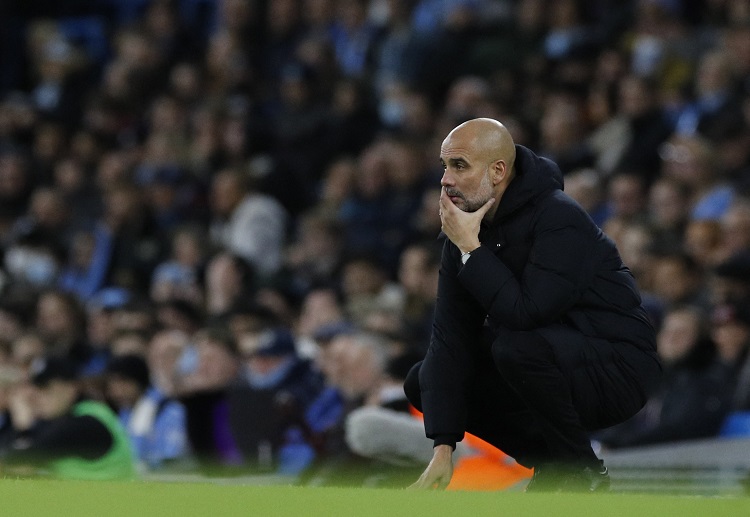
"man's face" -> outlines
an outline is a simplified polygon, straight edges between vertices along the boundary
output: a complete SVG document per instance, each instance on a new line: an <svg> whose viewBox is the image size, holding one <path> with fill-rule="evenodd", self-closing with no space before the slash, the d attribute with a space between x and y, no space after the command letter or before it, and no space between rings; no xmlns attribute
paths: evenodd
<svg viewBox="0 0 750 517"><path fill-rule="evenodd" d="M141 396L142 391L138 384L134 381L117 374L111 374L107 380L107 395L118 408L132 408Z"/></svg>
<svg viewBox="0 0 750 517"><path fill-rule="evenodd" d="M241 188L235 178L227 174L219 174L214 180L211 190L211 206L215 214L222 216L229 216L242 198Z"/></svg>
<svg viewBox="0 0 750 517"><path fill-rule="evenodd" d="M35 402L36 410L39 416L44 419L52 419L57 418L63 415L71 408L77 397L77 389L74 383L60 380L52 380L44 386L37 387L35 394Z"/></svg>
<svg viewBox="0 0 750 517"><path fill-rule="evenodd" d="M441 186L445 188L446 193L457 207L466 212L474 212L484 205L494 195L489 170L490 164L483 161L474 148L473 143L459 133L453 133L444 140L441 149L440 159L445 171L441 180Z"/></svg>

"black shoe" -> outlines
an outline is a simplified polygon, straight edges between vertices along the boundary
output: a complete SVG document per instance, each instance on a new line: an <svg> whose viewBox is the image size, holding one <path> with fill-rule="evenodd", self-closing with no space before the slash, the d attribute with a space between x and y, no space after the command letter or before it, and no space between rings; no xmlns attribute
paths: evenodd
<svg viewBox="0 0 750 517"><path fill-rule="evenodd" d="M593 467L588 466L568 476L562 486L560 491L583 492L596 492L600 493L609 491L611 486L611 481L607 469L602 460L599 460L599 467Z"/></svg>
<svg viewBox="0 0 750 517"><path fill-rule="evenodd" d="M535 466L532 478L524 491L528 492L546 493L557 492L605 492L610 490L611 481L606 467L600 459L599 466L571 467L570 465L562 466L554 464L547 464Z"/></svg>
<svg viewBox="0 0 750 517"><path fill-rule="evenodd" d="M531 479L525 489L525 492L536 492L540 493L547 492L556 492L560 490L564 480L564 475L558 465L552 464L541 464L534 467L533 473Z"/></svg>

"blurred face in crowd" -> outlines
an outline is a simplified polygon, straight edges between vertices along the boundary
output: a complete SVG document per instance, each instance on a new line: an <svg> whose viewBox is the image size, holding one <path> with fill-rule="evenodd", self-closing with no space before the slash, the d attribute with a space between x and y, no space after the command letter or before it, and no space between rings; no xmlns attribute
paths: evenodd
<svg viewBox="0 0 750 517"><path fill-rule="evenodd" d="M571 146L575 145L579 142L579 137L583 124L581 118L581 110L576 104L569 99L563 99L558 100L554 99L549 102L540 123L542 146L546 149L553 152L563 152Z"/></svg>
<svg viewBox="0 0 750 517"><path fill-rule="evenodd" d="M667 256L657 258L653 264L652 287L653 293L669 303L673 303L681 301L687 296L695 290L699 279L697 272L690 270L688 266L678 257Z"/></svg>
<svg viewBox="0 0 750 517"><path fill-rule="evenodd" d="M426 268L427 258L428 252L422 248L416 246L407 248L401 255L398 278L401 284L403 285L407 292L414 293L420 292L422 285L424 272Z"/></svg>
<svg viewBox="0 0 750 517"><path fill-rule="evenodd" d="M736 314L734 309L728 306L719 306L714 310L711 323L711 338L714 342L721 357L728 361L736 361L741 357L747 347L750 337L750 323L741 320Z"/></svg>
<svg viewBox="0 0 750 517"><path fill-rule="evenodd" d="M700 264L705 266L713 264L716 260L721 238L721 230L719 222L714 220L692 220L688 224L685 230L684 237L684 248L689 255Z"/></svg>
<svg viewBox="0 0 750 517"><path fill-rule="evenodd" d="M27 186L27 178L24 169L23 161L20 157L13 155L0 156L0 195L6 198L13 198L24 192Z"/></svg>
<svg viewBox="0 0 750 517"><path fill-rule="evenodd" d="M696 76L696 90L702 95L708 95L714 93L721 92L727 89L731 86L731 69L727 56L724 52L718 51L705 54L701 59Z"/></svg>
<svg viewBox="0 0 750 517"><path fill-rule="evenodd" d="M358 399L377 387L378 383L383 379L383 364L377 353L372 346L360 344L355 335L341 335L333 340L330 344L330 357L334 363L329 369L333 377L330 381L341 391L345 398L352 400Z"/></svg>
<svg viewBox="0 0 750 517"><path fill-rule="evenodd" d="M695 190L699 190L714 181L712 165L714 161L712 148L709 142L697 137L686 137L676 136L660 146L659 155L662 160L662 173L665 177L673 179Z"/></svg>
<svg viewBox="0 0 750 517"><path fill-rule="evenodd" d="M612 179L608 188L608 198L611 205L613 213L621 217L630 218L639 215L644 207L645 202L643 185L640 179L633 175L624 174L616 176Z"/></svg>
<svg viewBox="0 0 750 517"><path fill-rule="evenodd" d="M649 196L648 203L649 211L655 224L663 228L673 228L682 223L687 216L689 207L687 194L681 191L679 184L668 180L662 180L654 183L649 190Z"/></svg>
<svg viewBox="0 0 750 517"><path fill-rule="evenodd" d="M178 360L189 341L188 335L182 332L175 330L158 332L152 339L150 343L147 358L149 369L152 375L153 383L155 385L168 394L173 392Z"/></svg>
<svg viewBox="0 0 750 517"><path fill-rule="evenodd" d="M597 208L602 201L603 195L602 185L597 172L592 169L582 169L569 173L565 178L565 192L589 212Z"/></svg>
<svg viewBox="0 0 750 517"><path fill-rule="evenodd" d="M298 320L298 326L297 330L300 335L307 336L311 336L316 330L324 325L337 322L343 320L343 310L333 290L327 289L316 289L307 294L303 302Z"/></svg>
<svg viewBox="0 0 750 517"><path fill-rule="evenodd" d="M35 359L42 358L46 352L44 342L39 335L31 333L19 336L12 344L12 351L11 351L13 363L21 368L26 373Z"/></svg>
<svg viewBox="0 0 750 517"><path fill-rule="evenodd" d="M378 293L383 286L386 280L383 272L376 265L364 260L357 260L349 263L344 266L342 277L342 289L347 296L374 294Z"/></svg>
<svg viewBox="0 0 750 517"><path fill-rule="evenodd" d="M229 216L242 199L245 193L239 180L233 173L227 172L221 172L215 176L211 190L211 206L215 214L225 217Z"/></svg>
<svg viewBox="0 0 750 517"><path fill-rule="evenodd" d="M653 102L653 96L645 84L643 79L636 76L628 76L621 81L619 91L619 97L620 111L628 117L635 118L645 114L651 109Z"/></svg>
<svg viewBox="0 0 750 517"><path fill-rule="evenodd" d="M119 408L132 408L141 396L143 391L140 385L133 380L117 374L110 374L107 379L107 397Z"/></svg>
<svg viewBox="0 0 750 517"><path fill-rule="evenodd" d="M322 201L334 204L340 203L350 195L353 189L356 173L356 162L348 158L343 158L332 163L327 169L323 183L322 190Z"/></svg>
<svg viewBox="0 0 750 517"><path fill-rule="evenodd" d="M254 3L249 0L221 0L219 6L222 19L222 24L226 26L230 31L245 28L255 16Z"/></svg>
<svg viewBox="0 0 750 517"><path fill-rule="evenodd" d="M236 374L238 370L238 364L237 357L231 353L225 344L209 335L204 333L199 333L196 338L196 346L198 353L198 367L197 374L219 386L226 385Z"/></svg>
<svg viewBox="0 0 750 517"><path fill-rule="evenodd" d="M669 312L665 317L660 330L657 336L657 349L660 357L666 362L673 362L685 356L697 342L700 336L701 323L699 314L696 310L688 309L682 309Z"/></svg>
<svg viewBox="0 0 750 517"><path fill-rule="evenodd" d="M76 334L81 329L76 329L77 319L73 314L74 310L70 304L75 303L59 293L49 292L41 296L37 304L37 317L36 322L39 332L53 339Z"/></svg>
<svg viewBox="0 0 750 517"><path fill-rule="evenodd" d="M637 225L629 224L624 227L615 240L622 259L624 263L633 273L640 282L647 281L651 256L649 249L652 243L653 237L649 230L641 225Z"/></svg>
<svg viewBox="0 0 750 517"><path fill-rule="evenodd" d="M112 356L118 357L125 355L137 355L141 357L145 357L148 349L148 340L145 335L134 331L124 332L119 333L113 337L110 343L110 349Z"/></svg>
<svg viewBox="0 0 750 517"><path fill-rule="evenodd" d="M66 217L66 206L64 201L55 189L40 188L32 195L30 211L33 216L40 224L51 228L58 227L65 223Z"/></svg>
<svg viewBox="0 0 750 517"><path fill-rule="evenodd" d="M741 251L750 249L750 203L744 202L738 202L730 207L720 221L722 239L722 245L726 254L731 255Z"/></svg>
<svg viewBox="0 0 750 517"><path fill-rule="evenodd" d="M63 415L72 407L78 396L78 389L75 382L59 380L55 379L42 386L36 388L35 393L35 408L38 415L44 419L54 419Z"/></svg>

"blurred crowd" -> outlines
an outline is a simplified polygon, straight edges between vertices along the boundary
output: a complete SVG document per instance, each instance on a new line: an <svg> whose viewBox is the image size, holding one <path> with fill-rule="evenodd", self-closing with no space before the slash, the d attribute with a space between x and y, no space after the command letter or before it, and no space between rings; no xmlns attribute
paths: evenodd
<svg viewBox="0 0 750 517"><path fill-rule="evenodd" d="M516 141L557 162L565 175L566 189L614 241L636 278L658 334L658 349L667 370L661 387L635 419L594 436L606 448L729 434L728 420L750 409L750 4L742 0L90 0L0 3L0 450L12 451L19 438L45 426L45 361L60 357L75 368L72 397L103 401L115 411L128 434L141 472L274 473L314 483L374 483L424 465L367 456L369 434L346 425L362 407L408 414L401 381L428 348L439 265L440 141L456 124L478 116L502 120Z"/></svg>

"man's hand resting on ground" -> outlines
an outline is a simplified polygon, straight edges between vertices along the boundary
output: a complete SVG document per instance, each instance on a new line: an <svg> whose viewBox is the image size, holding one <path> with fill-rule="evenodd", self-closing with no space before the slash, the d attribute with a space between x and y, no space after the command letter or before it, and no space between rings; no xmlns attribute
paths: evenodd
<svg viewBox="0 0 750 517"><path fill-rule="evenodd" d="M425 470L417 481L408 488L413 489L445 489L448 485L452 477L453 471L453 459L452 461L453 448L449 445L437 445L433 450L433 457Z"/></svg>

